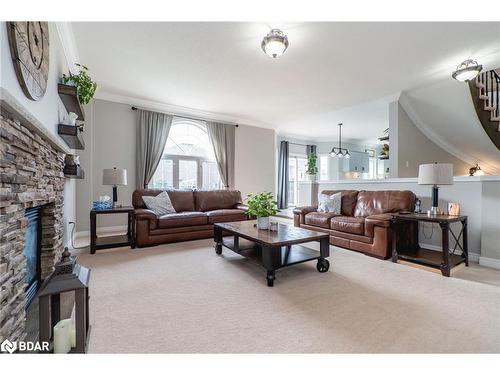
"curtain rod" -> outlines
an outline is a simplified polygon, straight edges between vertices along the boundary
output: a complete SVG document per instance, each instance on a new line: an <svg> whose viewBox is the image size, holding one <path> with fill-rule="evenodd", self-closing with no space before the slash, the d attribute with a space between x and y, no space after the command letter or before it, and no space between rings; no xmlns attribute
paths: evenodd
<svg viewBox="0 0 500 375"><path fill-rule="evenodd" d="M190 117L167 112L163 112L154 110L150 110L156 112L163 113L174 116L174 117L192 120L199 121L208 122L212 121L222 123L222 124L233 125L238 128L240 126L237 124L220 121L211 120L203 118ZM135 111L139 109L148 110L150 109L135 107L137 106L131 106L131 109Z"/></svg>

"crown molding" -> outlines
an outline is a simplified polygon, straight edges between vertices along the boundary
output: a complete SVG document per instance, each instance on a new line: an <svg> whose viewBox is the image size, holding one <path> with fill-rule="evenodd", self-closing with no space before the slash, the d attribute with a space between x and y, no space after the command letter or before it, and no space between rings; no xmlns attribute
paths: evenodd
<svg viewBox="0 0 500 375"><path fill-rule="evenodd" d="M71 23L67 22L55 22L55 24L66 60L69 69L71 73L76 74L78 70L75 64L80 61L79 56L78 50L75 39Z"/></svg>
<svg viewBox="0 0 500 375"><path fill-rule="evenodd" d="M197 118L201 120L216 121L231 123L242 125L271 129L275 130L275 127L269 124L235 116L201 110L149 100L126 95L121 95L110 93L105 90L99 89L95 95L95 99L103 100L137 107L169 113L176 115Z"/></svg>
<svg viewBox="0 0 500 375"><path fill-rule="evenodd" d="M429 125L425 123L413 108L405 92L402 92L400 97L399 102L409 117L415 125L427 138L447 152L459 159L471 165L478 163L485 172L494 175L500 174L500 169L497 168L479 159L460 150L436 134L434 130Z"/></svg>

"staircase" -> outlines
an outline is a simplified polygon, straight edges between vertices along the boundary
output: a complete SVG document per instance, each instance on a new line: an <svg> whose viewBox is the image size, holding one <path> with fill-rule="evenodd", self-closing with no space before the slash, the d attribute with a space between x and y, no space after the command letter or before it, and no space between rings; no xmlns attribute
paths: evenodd
<svg viewBox="0 0 500 375"><path fill-rule="evenodd" d="M499 75L500 69L483 72L479 74L475 80L469 80L469 87L472 97L477 115L485 131L491 140L500 151L500 77Z"/></svg>

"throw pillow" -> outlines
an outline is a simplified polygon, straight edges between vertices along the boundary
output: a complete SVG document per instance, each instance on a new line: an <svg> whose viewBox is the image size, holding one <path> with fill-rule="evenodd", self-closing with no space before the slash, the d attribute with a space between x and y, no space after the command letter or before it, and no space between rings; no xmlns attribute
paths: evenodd
<svg viewBox="0 0 500 375"><path fill-rule="evenodd" d="M340 215L341 213L341 192L332 195L320 194L319 199L318 207L317 211L326 213L327 212Z"/></svg>
<svg viewBox="0 0 500 375"><path fill-rule="evenodd" d="M161 216L167 214L176 212L172 204L168 193L165 191L156 196L143 196L143 200L147 208L153 211L156 215Z"/></svg>

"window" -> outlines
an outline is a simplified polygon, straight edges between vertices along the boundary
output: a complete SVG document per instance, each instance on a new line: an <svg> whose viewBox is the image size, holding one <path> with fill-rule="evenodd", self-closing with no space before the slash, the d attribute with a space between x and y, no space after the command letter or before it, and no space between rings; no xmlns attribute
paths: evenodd
<svg viewBox="0 0 500 375"><path fill-rule="evenodd" d="M320 172L319 179L322 181L326 181L328 180L328 176L329 160L330 156L327 154L323 155L320 155L319 160L319 174Z"/></svg>
<svg viewBox="0 0 500 375"><path fill-rule="evenodd" d="M289 183L288 202L289 206L297 206L299 201L299 181L307 181L307 156L290 156L289 159Z"/></svg>
<svg viewBox="0 0 500 375"><path fill-rule="evenodd" d="M222 184L220 178L216 161L212 146L208 137L205 124L200 121L188 120L180 118L174 118L172 124L162 157L153 177L149 184L149 188L154 188L165 189L169 188L214 190L222 188Z"/></svg>

